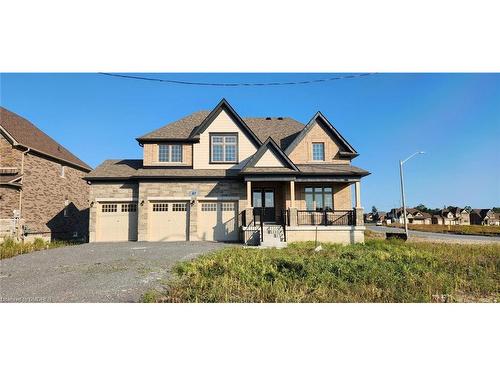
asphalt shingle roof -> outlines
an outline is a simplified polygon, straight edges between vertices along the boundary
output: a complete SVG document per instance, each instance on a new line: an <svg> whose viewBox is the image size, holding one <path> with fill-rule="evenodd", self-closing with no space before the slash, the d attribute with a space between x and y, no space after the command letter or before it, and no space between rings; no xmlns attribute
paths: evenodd
<svg viewBox="0 0 500 375"><path fill-rule="evenodd" d="M253 133L258 137L261 142L265 142L269 136L284 150L303 129L305 125L290 117L280 118L248 117L243 119ZM211 111L198 111L137 138L141 141L163 139L188 139L193 130L200 125Z"/></svg>
<svg viewBox="0 0 500 375"><path fill-rule="evenodd" d="M69 151L26 119L14 113L3 107L0 107L0 124L15 141L23 146L28 147L34 150L42 153L61 161L65 161L77 166L89 172L92 168Z"/></svg>

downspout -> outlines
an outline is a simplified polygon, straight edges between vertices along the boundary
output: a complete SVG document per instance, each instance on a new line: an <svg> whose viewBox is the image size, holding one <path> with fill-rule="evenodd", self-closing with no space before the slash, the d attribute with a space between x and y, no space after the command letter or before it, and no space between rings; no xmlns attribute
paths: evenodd
<svg viewBox="0 0 500 375"><path fill-rule="evenodd" d="M24 179L24 162L25 156L28 152L32 151L31 150L28 146L24 152L22 152L21 167L21 186L22 184ZM19 192L19 220L21 220L22 216L22 201L23 189L22 185L20 189ZM19 235L19 228L18 231L18 240L20 236Z"/></svg>

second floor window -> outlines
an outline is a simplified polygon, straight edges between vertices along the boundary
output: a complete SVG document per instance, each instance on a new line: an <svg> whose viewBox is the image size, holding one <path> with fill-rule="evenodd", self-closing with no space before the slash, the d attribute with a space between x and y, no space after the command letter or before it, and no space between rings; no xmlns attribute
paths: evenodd
<svg viewBox="0 0 500 375"><path fill-rule="evenodd" d="M224 135L226 134L213 134L210 136L211 148L211 162L216 163L237 163L237 134Z"/></svg>
<svg viewBox="0 0 500 375"><path fill-rule="evenodd" d="M163 144L159 145L159 156L158 158L159 162L182 162L182 145L168 145Z"/></svg>
<svg viewBox="0 0 500 375"><path fill-rule="evenodd" d="M312 143L312 150L313 160L316 161L324 161L325 159L324 147L324 143Z"/></svg>

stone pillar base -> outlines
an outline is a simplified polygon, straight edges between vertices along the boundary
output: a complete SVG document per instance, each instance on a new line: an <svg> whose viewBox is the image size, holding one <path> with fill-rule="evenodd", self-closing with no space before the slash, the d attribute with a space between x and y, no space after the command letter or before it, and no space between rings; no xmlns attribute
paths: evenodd
<svg viewBox="0 0 500 375"><path fill-rule="evenodd" d="M288 212L289 212L289 226L293 226L293 227L297 226L297 215L298 209L294 207L293 208L291 207Z"/></svg>
<svg viewBox="0 0 500 375"><path fill-rule="evenodd" d="M246 226L254 225L253 220L253 208L251 207L249 207L244 210L245 220Z"/></svg>
<svg viewBox="0 0 500 375"><path fill-rule="evenodd" d="M354 208L355 218L355 225L358 226L363 226L364 224L364 220L363 215L364 211L363 208Z"/></svg>

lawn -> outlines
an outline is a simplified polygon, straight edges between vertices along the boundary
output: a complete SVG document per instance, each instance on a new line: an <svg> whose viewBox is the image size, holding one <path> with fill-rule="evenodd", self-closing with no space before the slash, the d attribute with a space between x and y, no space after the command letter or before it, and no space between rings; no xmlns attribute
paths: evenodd
<svg viewBox="0 0 500 375"><path fill-rule="evenodd" d="M143 297L143 302L496 302L500 296L500 245L466 245L423 243L407 243L397 240L368 239L366 243L346 246L322 243L323 250L315 252L313 242L293 244L286 249L260 249L236 247L228 248L188 261L179 263L173 270L174 278L168 281L163 292L148 292Z"/></svg>
<svg viewBox="0 0 500 375"><path fill-rule="evenodd" d="M46 249L54 248L71 245L72 243L67 242L63 241L56 241L48 242L38 238L32 242L28 243L17 242L10 238L6 238L0 245L0 259L9 258L18 255Z"/></svg>
<svg viewBox="0 0 500 375"><path fill-rule="evenodd" d="M471 225L429 225L409 224L408 227L413 230L428 232L444 233L461 234L477 235L492 236L500 236L500 226L493 226ZM402 225L396 224L391 224L388 226L398 227L402 227Z"/></svg>

